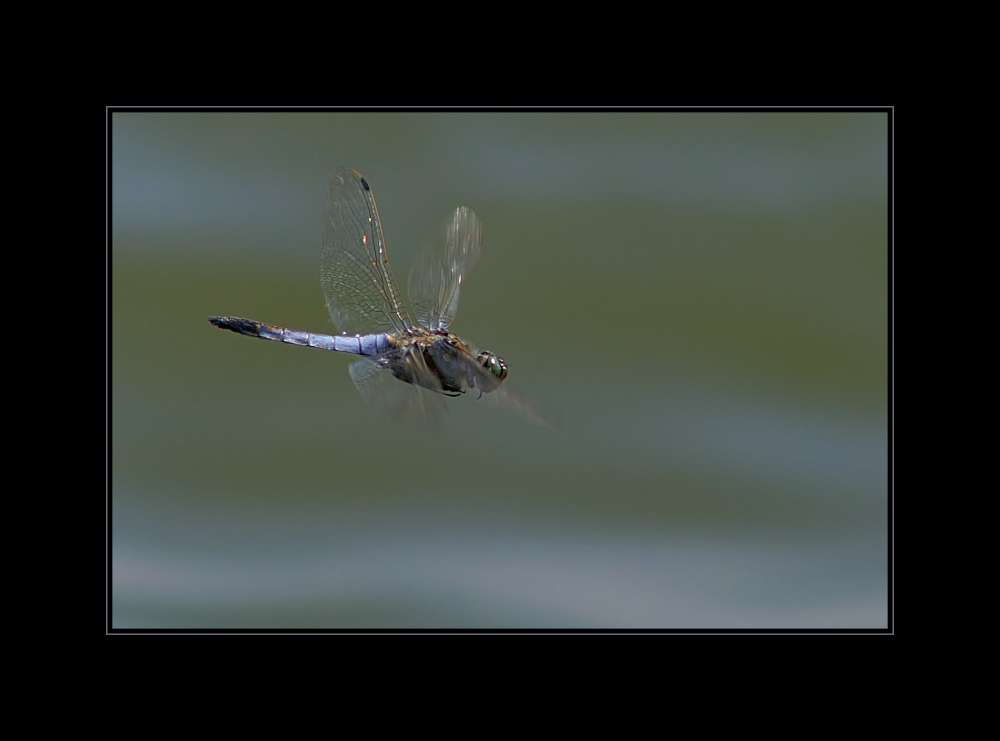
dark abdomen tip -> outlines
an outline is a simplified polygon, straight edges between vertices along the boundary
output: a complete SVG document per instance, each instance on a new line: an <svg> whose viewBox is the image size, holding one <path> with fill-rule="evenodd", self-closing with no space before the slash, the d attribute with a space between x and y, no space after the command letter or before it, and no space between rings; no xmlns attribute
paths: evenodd
<svg viewBox="0 0 1000 741"><path fill-rule="evenodd" d="M254 321L237 317L212 316L207 318L210 323L217 327L250 336L259 336L260 323Z"/></svg>

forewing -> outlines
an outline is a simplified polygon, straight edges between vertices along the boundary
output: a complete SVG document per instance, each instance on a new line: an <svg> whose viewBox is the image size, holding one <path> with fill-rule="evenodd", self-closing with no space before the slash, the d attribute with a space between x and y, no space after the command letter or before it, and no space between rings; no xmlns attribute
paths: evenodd
<svg viewBox="0 0 1000 741"><path fill-rule="evenodd" d="M436 240L419 255L411 271L408 283L408 293L415 316L418 322L431 329L447 328L453 320L457 311L461 284L472 269L482 252L483 239L481 224L473 211L461 206L455 212L451 219L444 224Z"/></svg>
<svg viewBox="0 0 1000 741"><path fill-rule="evenodd" d="M394 333L403 331L410 323L389 265L382 229L373 193L360 172L342 166L333 172L328 190L321 264L321 283L329 313L338 330L349 334Z"/></svg>

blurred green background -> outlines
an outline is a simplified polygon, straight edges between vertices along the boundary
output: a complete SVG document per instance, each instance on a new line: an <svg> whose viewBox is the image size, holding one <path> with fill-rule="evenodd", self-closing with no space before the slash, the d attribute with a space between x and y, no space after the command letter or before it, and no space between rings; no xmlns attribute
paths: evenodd
<svg viewBox="0 0 1000 741"><path fill-rule="evenodd" d="M887 626L888 290L887 114L881 113L117 113L112 116L111 384L113 628L883 628ZM318 272L327 179L337 164L363 171L375 192L397 281L404 286L414 256L456 206L469 205L485 225L485 253L464 287L454 331L506 358L510 384L559 415L559 429L538 428L467 397L452 400L441 432L397 426L365 406L346 372L352 357L241 337L209 326L206 315L234 315L314 332L335 332L323 303Z"/></svg>

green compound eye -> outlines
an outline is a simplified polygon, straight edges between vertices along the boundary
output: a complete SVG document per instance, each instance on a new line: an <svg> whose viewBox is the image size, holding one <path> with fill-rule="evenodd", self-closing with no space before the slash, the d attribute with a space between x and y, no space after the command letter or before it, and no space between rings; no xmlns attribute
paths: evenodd
<svg viewBox="0 0 1000 741"><path fill-rule="evenodd" d="M507 367L502 358L494 354L487 351L483 351L478 354L477 358L490 373L498 380L503 380L507 375Z"/></svg>

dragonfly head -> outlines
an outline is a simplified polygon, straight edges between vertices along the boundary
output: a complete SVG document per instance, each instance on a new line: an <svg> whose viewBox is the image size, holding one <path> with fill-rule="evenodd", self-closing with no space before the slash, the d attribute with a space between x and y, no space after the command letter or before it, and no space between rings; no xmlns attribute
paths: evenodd
<svg viewBox="0 0 1000 741"><path fill-rule="evenodd" d="M477 355L477 359L496 379L498 383L507 377L507 367L502 358L488 351L482 351Z"/></svg>

